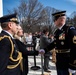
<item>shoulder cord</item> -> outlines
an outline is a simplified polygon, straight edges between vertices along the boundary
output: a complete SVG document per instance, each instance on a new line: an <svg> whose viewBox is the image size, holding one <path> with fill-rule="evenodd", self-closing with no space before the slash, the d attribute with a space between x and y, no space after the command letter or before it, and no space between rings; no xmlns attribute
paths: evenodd
<svg viewBox="0 0 76 75"><path fill-rule="evenodd" d="M17 59L14 59L12 55L13 55L14 49L14 45L10 37L8 36L2 36L4 37L0 37L0 41L5 38L8 38L11 43L12 49L11 53L9 59L10 57L10 60L14 62L19 62L17 64L13 65L8 65L7 68L10 69L16 68L20 63L21 69L22 70L23 70L23 66L22 61L23 57L22 59L22 53L18 51L18 54Z"/></svg>

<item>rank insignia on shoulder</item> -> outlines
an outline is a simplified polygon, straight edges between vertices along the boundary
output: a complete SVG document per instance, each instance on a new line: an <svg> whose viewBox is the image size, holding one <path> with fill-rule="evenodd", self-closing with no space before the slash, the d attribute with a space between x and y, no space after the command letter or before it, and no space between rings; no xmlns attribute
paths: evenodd
<svg viewBox="0 0 76 75"><path fill-rule="evenodd" d="M59 36L59 40L65 40L65 34L63 33Z"/></svg>
<svg viewBox="0 0 76 75"><path fill-rule="evenodd" d="M73 39L73 43L76 44L76 36L74 36Z"/></svg>

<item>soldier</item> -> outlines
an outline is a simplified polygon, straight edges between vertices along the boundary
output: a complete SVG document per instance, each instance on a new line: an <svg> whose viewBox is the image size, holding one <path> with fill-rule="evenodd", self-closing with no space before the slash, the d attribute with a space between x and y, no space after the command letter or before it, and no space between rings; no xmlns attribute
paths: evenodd
<svg viewBox="0 0 76 75"><path fill-rule="evenodd" d="M21 69L20 71L20 66L19 66L22 59L22 56L20 52L18 52L18 49L17 49L15 44L14 43L13 38L14 40L13 35L16 34L17 30L17 25L18 21L16 15L17 14L11 14L13 15L9 15L1 17L0 20L2 29L3 29L0 35L0 71L1 75L20 75ZM20 57L17 57L18 56Z"/></svg>
<svg viewBox="0 0 76 75"><path fill-rule="evenodd" d="M54 22L58 29L56 30L54 36L55 34L54 39L54 40L51 44L50 42L50 46L49 44L45 49L44 47L45 53L49 51L47 50L52 50L54 47L56 51L56 63L57 75L69 75L68 67L69 65L69 61L70 47L73 49L74 49L73 46L74 45L71 45L73 37L73 36L69 34L72 33L72 28L74 31L73 27L67 26L66 23L66 11L59 11L61 12L57 12L52 14L54 18Z"/></svg>
<svg viewBox="0 0 76 75"><path fill-rule="evenodd" d="M70 54L69 67L69 71L70 75L76 75L76 28L72 26L73 27L70 27L68 31L69 39L69 44L70 50Z"/></svg>
<svg viewBox="0 0 76 75"><path fill-rule="evenodd" d="M23 71L22 60L22 53L24 57L25 55L25 58L28 53L27 49L26 51L26 47L23 43L22 46L18 46L16 43L16 42L13 37L13 34L14 36L17 32L17 26L18 28L17 24L19 23L17 18L17 14L15 13L16 14L7 15L0 18L1 26L3 30L2 31L0 34L0 74L3 75L21 75L22 72L20 71ZM32 52L38 55L39 52ZM43 53L41 50L40 53ZM20 43L19 40L18 43Z"/></svg>

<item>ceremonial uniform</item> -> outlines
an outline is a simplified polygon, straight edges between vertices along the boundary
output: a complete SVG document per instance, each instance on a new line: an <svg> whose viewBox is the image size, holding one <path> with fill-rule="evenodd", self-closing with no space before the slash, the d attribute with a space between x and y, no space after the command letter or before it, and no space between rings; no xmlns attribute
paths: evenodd
<svg viewBox="0 0 76 75"><path fill-rule="evenodd" d="M57 69L63 69L61 70L65 69L63 70L68 70L69 60L69 51L70 53L69 46L69 42L70 44L69 39L70 35L69 37L67 31L68 30L68 26L64 25L62 29L61 30L57 29L59 30L56 30L54 38L55 40L49 45L48 46L45 51L47 50L51 50L51 49L55 48L56 52L56 63Z"/></svg>
<svg viewBox="0 0 76 75"><path fill-rule="evenodd" d="M18 49L17 48L13 42L13 40L10 36L10 35L3 31L2 31L0 35L0 74L3 75L21 75L20 72L21 74L20 63L20 62L22 59L21 53L20 56L18 53ZM19 58L18 58L17 58L18 54L19 56ZM20 60L16 60L18 59L19 59ZM9 39L10 37L10 41ZM1 39L2 38L4 39ZM19 63L19 64L18 65L18 63Z"/></svg>
<svg viewBox="0 0 76 75"><path fill-rule="evenodd" d="M21 43L18 39L18 43L20 44L17 44L17 41L13 38L13 34L17 31L16 27L17 28L16 24L18 24L18 22L16 14L12 14L10 15L4 16L0 18L1 26L3 30L2 31L0 34L0 74L3 75L22 75L23 69L22 61L23 57L23 55L26 59L27 61L27 55L35 54L38 55L38 51L36 52L29 52L26 50L26 46L22 43L22 46L20 43ZM28 68L25 69L27 70L26 73L28 70ZM28 66L26 62L27 68ZM14 29L13 27L14 25Z"/></svg>
<svg viewBox="0 0 76 75"><path fill-rule="evenodd" d="M69 66L69 70L70 74L75 75L76 75L76 28L75 27L71 27L69 31L70 38L69 36L70 42L69 40L70 48L70 57Z"/></svg>
<svg viewBox="0 0 76 75"><path fill-rule="evenodd" d="M61 25L60 28L57 29L54 34L55 36L54 36L54 41L52 43L45 48L44 48L45 51L48 52L48 50L52 50L54 47L56 51L56 69L57 69L57 75L69 75L68 68L69 67L69 57L70 57L70 46L73 47L73 46L70 45L73 37L70 36L69 34L69 32L71 32L70 27L69 26L66 26L66 24L65 25ZM52 15L55 15L55 18L54 18L56 22L58 21L59 23L60 17L63 20L65 16L65 11L59 12ZM59 20L58 19L59 19Z"/></svg>
<svg viewBox="0 0 76 75"><path fill-rule="evenodd" d="M20 64L22 60L22 55L18 50L15 43L14 43L12 35L8 32L8 31L4 30L0 33L0 74L3 75L21 75L21 71ZM4 23L9 22L18 23L17 19L16 14L11 14L13 15L8 15L0 18L1 25Z"/></svg>

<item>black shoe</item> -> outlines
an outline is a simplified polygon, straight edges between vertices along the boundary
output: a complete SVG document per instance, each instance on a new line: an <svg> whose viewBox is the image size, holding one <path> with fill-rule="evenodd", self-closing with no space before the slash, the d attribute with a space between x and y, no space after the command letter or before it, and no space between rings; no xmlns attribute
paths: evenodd
<svg viewBox="0 0 76 75"><path fill-rule="evenodd" d="M49 70L43 70L46 72L52 72Z"/></svg>
<svg viewBox="0 0 76 75"><path fill-rule="evenodd" d="M50 67L47 68L50 69Z"/></svg>

